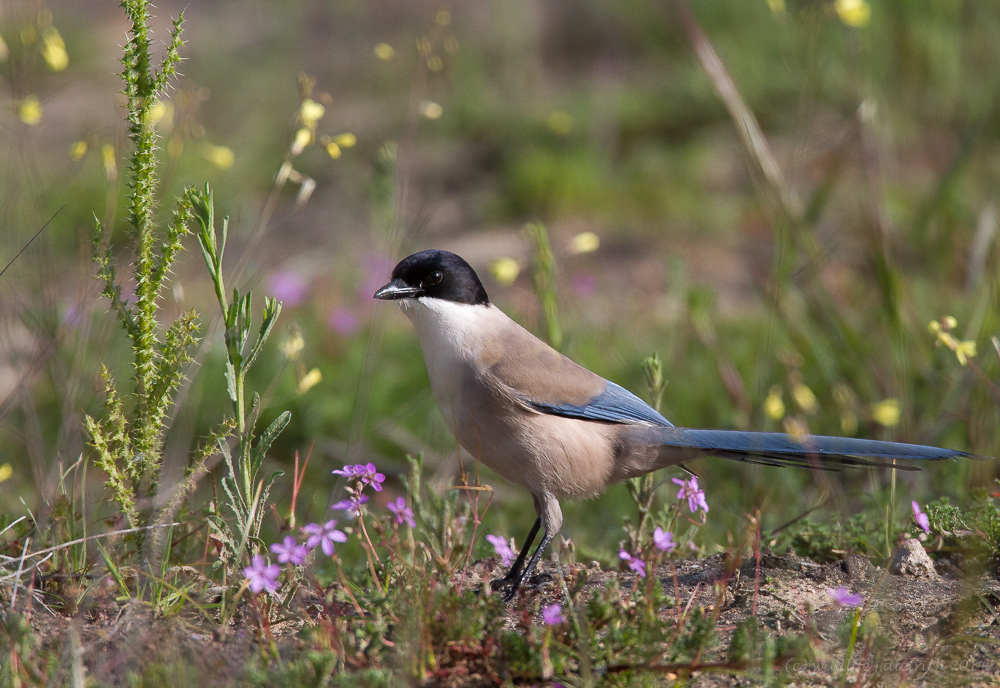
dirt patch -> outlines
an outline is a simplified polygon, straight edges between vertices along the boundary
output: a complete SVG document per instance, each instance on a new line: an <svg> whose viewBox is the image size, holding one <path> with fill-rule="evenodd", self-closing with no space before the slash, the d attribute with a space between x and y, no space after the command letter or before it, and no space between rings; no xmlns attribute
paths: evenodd
<svg viewBox="0 0 1000 688"><path fill-rule="evenodd" d="M864 619L880 640L857 644L847 676L852 685L995 685L1000 672L997 649L1000 638L1000 585L995 574L967 577L951 566L939 563L933 577L917 578L892 574L857 554L831 564L818 564L792 555L766 554L740 562L726 553L699 560L680 560L659 565L652 573L668 597L657 613L683 620L699 608L701 616L714 618L714 637L690 675L696 686L742 686L756 682L731 659L732 636L746 619L753 617L775 637L798 635L812 645L812 660L776 658L775 667L798 685L838 685L844 658L844 630L856 610L836 603L828 591L840 588L863 597ZM133 601L108 612L109 604L79 610L75 617L53 614L38 605L19 604L42 647L57 648L69 673L76 653L88 678L100 685L130 685L154 663L171 685L243 685L249 666L272 650L285 659L307 649L302 630L322 625L325 614L362 620L348 605L332 608L310 592L299 597L296 616L274 623L262 634L255 612L247 605L223 634L206 613L156 617L147 606ZM560 571L554 563L546 562L540 572L547 581L527 588L520 601L507 608L500 626L508 630L524 629L525 617L546 605L564 601L557 579ZM625 601L648 583L631 572L607 571L596 565L562 566L564 580L584 579L584 600L616 585ZM482 660L472 651L447 673L426 681L426 685L491 685L504 680L499 673L468 672ZM501 570L495 559L476 561L466 572L465 585L482 590ZM655 662L627 670L678 677L676 667ZM598 676L622 667L594 667Z"/></svg>

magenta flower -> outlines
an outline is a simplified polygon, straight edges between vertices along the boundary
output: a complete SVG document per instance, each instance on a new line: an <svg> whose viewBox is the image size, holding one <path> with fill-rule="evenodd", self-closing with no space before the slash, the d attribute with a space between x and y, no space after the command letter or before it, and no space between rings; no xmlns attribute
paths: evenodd
<svg viewBox="0 0 1000 688"><path fill-rule="evenodd" d="M695 513L700 507L706 514L709 510L704 491L698 487L698 476L691 476L690 480L682 480L674 477L670 480L681 487L677 495L678 500L687 500L690 512Z"/></svg>
<svg viewBox="0 0 1000 688"><path fill-rule="evenodd" d="M330 312L327 319L327 323L328 327L342 336L349 336L354 334L360 329L360 321L355 313L345 307L341 307Z"/></svg>
<svg viewBox="0 0 1000 688"><path fill-rule="evenodd" d="M357 481L362 489L366 485L371 485L375 491L382 491L382 484L385 480L385 475L377 471L375 465L371 463L361 464L346 465L341 469L332 471L333 474L343 476Z"/></svg>
<svg viewBox="0 0 1000 688"><path fill-rule="evenodd" d="M302 528L302 532L308 536L305 545L309 550L319 546L326 556L333 556L335 552L335 542L343 543L347 541L347 537L345 533L335 528L336 524L336 520L331 520L321 525L317 523L309 523Z"/></svg>
<svg viewBox="0 0 1000 688"><path fill-rule="evenodd" d="M859 593L852 594L844 587L842 586L835 589L827 589L827 593L837 605L849 607L859 607L864 601L863 595Z"/></svg>
<svg viewBox="0 0 1000 688"><path fill-rule="evenodd" d="M277 555L279 563L286 563L290 562L296 565L301 565L308 554L309 549L306 545L298 544L295 538L291 536L284 536L282 543L275 543L270 546L270 550Z"/></svg>
<svg viewBox="0 0 1000 688"><path fill-rule="evenodd" d="M370 500L367 495L360 495L344 500L338 502L331 506L331 509L344 511L347 518L357 518L363 512L362 505Z"/></svg>
<svg viewBox="0 0 1000 688"><path fill-rule="evenodd" d="M914 519L917 524L925 533L929 533L930 529L929 518L927 514L921 510L920 506L917 501L913 500L911 504Z"/></svg>
<svg viewBox="0 0 1000 688"><path fill-rule="evenodd" d="M542 618L545 625L552 626L558 625L565 622L565 618L562 613L561 605L556 603L551 605L544 607L542 611Z"/></svg>
<svg viewBox="0 0 1000 688"><path fill-rule="evenodd" d="M392 502L388 503L387 508L395 515L397 523L401 524L405 523L412 528L416 525L413 511L407 505L404 497L400 496Z"/></svg>
<svg viewBox="0 0 1000 688"><path fill-rule="evenodd" d="M492 544L496 553L501 559L502 565L508 566L513 562L516 556L513 550L514 544L514 540L512 537L509 544L501 536L497 535L488 534L485 539Z"/></svg>
<svg viewBox="0 0 1000 688"><path fill-rule="evenodd" d="M269 289L272 295L288 307L295 307L304 301L308 295L309 286L306 280L297 272L290 270L278 270L271 274L269 280Z"/></svg>
<svg viewBox="0 0 1000 688"><path fill-rule="evenodd" d="M653 537L654 545L661 551L669 552L676 548L677 544L673 539L673 533L671 532L662 530L662 528L658 527L654 530Z"/></svg>
<svg viewBox="0 0 1000 688"><path fill-rule="evenodd" d="M643 578L646 576L646 563L640 558L632 555L623 549L619 553L619 557L626 562L629 568Z"/></svg>
<svg viewBox="0 0 1000 688"><path fill-rule="evenodd" d="M257 594L263 590L276 591L279 587L277 582L281 571L280 567L276 564L269 564L263 555L257 554L252 557L252 562L251 566L244 568L243 571L246 578L249 582L249 586L252 593Z"/></svg>

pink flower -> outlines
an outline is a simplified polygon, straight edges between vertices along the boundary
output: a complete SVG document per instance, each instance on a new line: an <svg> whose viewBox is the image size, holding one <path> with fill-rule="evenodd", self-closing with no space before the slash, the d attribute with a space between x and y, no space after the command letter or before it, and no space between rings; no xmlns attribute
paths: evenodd
<svg viewBox="0 0 1000 688"><path fill-rule="evenodd" d="M306 280L297 272L290 270L278 270L271 274L268 285L271 295L288 307L293 307L302 303L308 295L309 286Z"/></svg>
<svg viewBox="0 0 1000 688"><path fill-rule="evenodd" d="M698 476L691 476L690 480L683 480L676 478L670 479L676 484L682 486L677 495L677 500L682 500L687 499L690 512L695 513L700 507L706 514L709 510L704 491L698 487Z"/></svg>
<svg viewBox="0 0 1000 688"><path fill-rule="evenodd" d="M349 518L357 518L362 512L362 505L370 500L367 495L362 495L339 501L330 507L332 509L345 511L345 515Z"/></svg>
<svg viewBox="0 0 1000 688"><path fill-rule="evenodd" d="M305 545L298 544L295 538L291 536L284 536L282 543L275 543L270 546L270 550L277 555L279 563L286 563L290 562L296 565L301 565L304 561L310 549Z"/></svg>
<svg viewBox="0 0 1000 688"><path fill-rule="evenodd" d="M640 558L632 555L623 549L619 553L620 558L627 563L627 566L633 571L637 573L640 577L645 578L646 574L646 563Z"/></svg>
<svg viewBox="0 0 1000 688"><path fill-rule="evenodd" d="M278 588L277 580L280 575L281 569L277 564L269 564L263 555L258 554L253 556L251 566L244 568L243 572L248 581L251 592L255 594L259 593L263 590L276 591Z"/></svg>
<svg viewBox="0 0 1000 688"><path fill-rule="evenodd" d="M336 520L331 520L321 525L317 523L309 523L302 528L302 532L309 536L304 546L311 550L319 545L326 556L332 556L335 552L335 542L343 543L347 541L347 537L345 533L335 528L336 524Z"/></svg>
<svg viewBox="0 0 1000 688"><path fill-rule="evenodd" d="M859 593L852 594L844 587L842 586L835 589L827 589L827 593L837 605L849 607L859 607L864 601L863 595Z"/></svg>
<svg viewBox="0 0 1000 688"><path fill-rule="evenodd" d="M664 531L659 526L654 530L653 537L654 545L661 551L669 552L677 547L677 543L673 540L673 536L672 532Z"/></svg>
<svg viewBox="0 0 1000 688"><path fill-rule="evenodd" d="M549 626L554 626L565 622L565 618L562 613L561 605L557 603L543 608L542 613L543 622Z"/></svg>
<svg viewBox="0 0 1000 688"><path fill-rule="evenodd" d="M922 511L920 506L917 501L913 500L911 504L914 519L917 524L925 533L929 533L930 529L929 518L927 514Z"/></svg>
<svg viewBox="0 0 1000 688"><path fill-rule="evenodd" d="M502 536L490 534L486 536L486 540L492 544L496 553L501 559L502 565L508 566L513 562L516 556L513 550L514 544L513 538L511 538L509 545Z"/></svg>
<svg viewBox="0 0 1000 688"><path fill-rule="evenodd" d="M358 317L352 311L345 307L341 307L330 312L327 319L327 326L342 336L349 336L354 334L360 329L360 323Z"/></svg>
<svg viewBox="0 0 1000 688"><path fill-rule="evenodd" d="M387 508L396 516L396 520L399 525L405 523L412 528L416 525L413 511L407 505L404 497L400 496L392 502L388 503Z"/></svg>

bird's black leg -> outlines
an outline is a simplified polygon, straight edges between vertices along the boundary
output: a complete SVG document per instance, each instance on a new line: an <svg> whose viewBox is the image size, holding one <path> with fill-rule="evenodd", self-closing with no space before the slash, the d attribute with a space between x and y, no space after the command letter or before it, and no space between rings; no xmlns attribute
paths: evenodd
<svg viewBox="0 0 1000 688"><path fill-rule="evenodd" d="M550 534L545 532L540 543L531 557L526 567L511 577L514 572L512 566L512 571L507 575L512 579L505 582L504 587L507 588L503 593L503 598L505 602L510 602L515 596L523 580L529 579L537 563L546 549L554 538L554 534Z"/></svg>
<svg viewBox="0 0 1000 688"><path fill-rule="evenodd" d="M521 572L526 558L534 541L541 524L541 519L537 517L516 559L506 575L502 578L496 580L491 583L492 590L498 590L505 587L514 580L517 580L519 584L522 577Z"/></svg>

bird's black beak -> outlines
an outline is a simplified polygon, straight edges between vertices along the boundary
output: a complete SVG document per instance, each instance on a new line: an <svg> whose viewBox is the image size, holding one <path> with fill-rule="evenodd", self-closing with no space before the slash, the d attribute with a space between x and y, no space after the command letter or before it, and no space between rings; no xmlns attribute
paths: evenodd
<svg viewBox="0 0 1000 688"><path fill-rule="evenodd" d="M374 299L389 300L393 300L403 298L414 297L419 293L419 289L408 285L400 279L394 279L376 291L374 295Z"/></svg>

